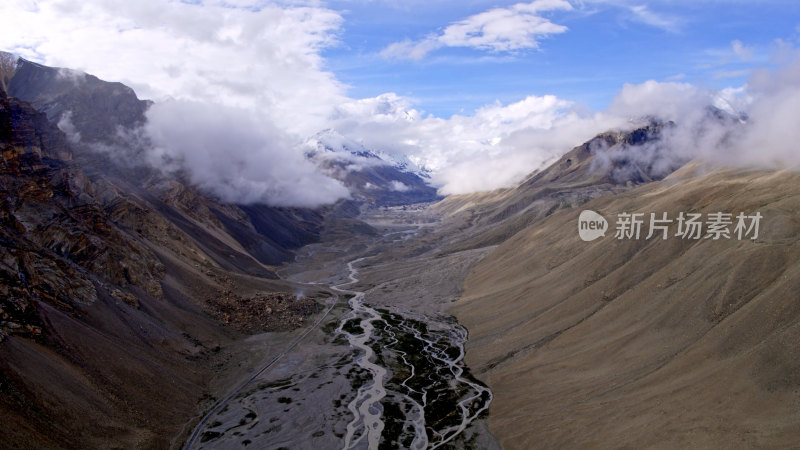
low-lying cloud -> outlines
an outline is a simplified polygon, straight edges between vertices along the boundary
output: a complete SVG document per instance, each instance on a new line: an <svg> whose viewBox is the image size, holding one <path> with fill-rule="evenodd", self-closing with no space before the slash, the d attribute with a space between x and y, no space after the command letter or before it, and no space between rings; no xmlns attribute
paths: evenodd
<svg viewBox="0 0 800 450"><path fill-rule="evenodd" d="M777 169L796 169L800 167L800 155L797 151L800 134L796 119L800 97L800 54L793 50L791 57L780 65L778 69L760 69L753 73L746 86L715 91L706 90L687 84L648 82L638 85L625 85L609 109L609 114L649 117L667 124L661 132L659 140L640 146L617 149L605 157L631 160L642 166L650 166L656 175L665 175L689 160L710 162L717 166Z"/></svg>
<svg viewBox="0 0 800 450"><path fill-rule="evenodd" d="M348 197L350 192L339 182L326 176L299 151L300 144L266 120L261 120L249 110L200 102L174 100L155 104L147 112L147 123L144 130L152 145L146 154L150 164L168 171L184 172L193 184L229 202L242 203L266 203L278 206L314 207Z"/></svg>
<svg viewBox="0 0 800 450"><path fill-rule="evenodd" d="M422 116L421 112L412 108L404 98L391 94L377 98L357 100L340 106L333 126L343 134L357 138L364 146L391 154L404 155L417 165L431 171L433 182L439 186L441 194L457 194L510 186L537 168L556 158L575 145L606 129L623 126L628 122L624 119L603 114L583 113L571 102L552 96L530 96L521 101L506 105L497 103L483 107L470 116L455 115L448 119Z"/></svg>
<svg viewBox="0 0 800 450"><path fill-rule="evenodd" d="M530 96L516 103L487 105L469 116L455 115L448 119L430 117L412 108L406 99L392 94L349 102L339 106L334 126L344 134L357 139L367 147L406 155L418 165L432 170L432 179L444 194L457 194L512 186L534 170L542 167L572 148L605 131L631 129L652 120L671 124L662 130L660 142L642 147L621 149L629 155L617 155L647 166L662 176L690 159L706 160L721 165L770 167L777 168L800 166L796 143L800 141L800 127L796 126L797 108L800 103L800 58L797 51L784 49L784 61L777 70L763 69L755 72L746 86L716 91L685 83L649 81L639 84L625 84L605 112L587 112L569 101L552 96Z"/></svg>

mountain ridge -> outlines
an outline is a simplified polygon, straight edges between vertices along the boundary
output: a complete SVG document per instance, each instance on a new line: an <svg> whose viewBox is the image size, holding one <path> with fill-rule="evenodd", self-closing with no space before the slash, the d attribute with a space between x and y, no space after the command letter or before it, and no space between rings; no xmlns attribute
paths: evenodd
<svg viewBox="0 0 800 450"><path fill-rule="evenodd" d="M352 212L346 203L318 211L257 205L241 206L219 203L186 183L143 166L130 166L90 147L96 143L120 145L117 122L123 113L105 122L92 120L93 103L85 104L71 116L80 141L58 129L64 112L58 99L102 98L108 85L92 81L88 85L100 91L72 92L54 88L56 101L42 95L37 108L0 90L0 189L3 193L0 215L2 297L0 304L0 390L4 392L0 413L9 426L0 431L4 444L21 448L62 448L120 446L142 448L164 448L217 387L247 368L263 350L243 354L244 336L258 332L293 329L305 325L318 310L317 301L295 297L295 285L278 279L274 267L293 256L292 250L320 239L325 230L352 224ZM36 89L59 84L59 72L24 63L8 84L18 91L26 80L36 79ZM303 308L273 308L267 317L255 316L244 322L237 310L271 302L271 298L289 299ZM122 89L120 102L97 100L113 109L127 101L143 106L131 90ZM331 295L311 289L309 295ZM224 365L233 359L242 365Z"/></svg>
<svg viewBox="0 0 800 450"><path fill-rule="evenodd" d="M790 171L724 170L692 163L661 180L560 210L525 227L492 250L467 276L462 296L450 310L471 332L466 358L473 370L489 384L496 396L490 414L490 426L505 448L518 448L598 445L647 446L786 446L797 440L800 353L788 343L797 341L800 328L800 305L797 300L797 247L800 225L797 220L798 175ZM604 238L585 243L578 237L578 214L583 208L596 211L610 219L623 212L668 213L673 219L681 212L763 214L759 239L686 240L676 236L676 223L670 224L668 239L616 239L613 220Z"/></svg>
<svg viewBox="0 0 800 450"><path fill-rule="evenodd" d="M368 248L372 238L381 237L387 250L375 267L360 267L360 277L388 298L419 296L405 302L434 310L443 305L422 305L431 291L470 332L465 354L472 372L493 389L489 427L507 448L614 445L635 446L788 446L797 441L800 374L800 303L796 302L800 267L797 174L791 171L727 170L659 153L670 151L664 137L675 124L648 119L628 129L601 133L511 188L491 192L449 197L427 208L420 207L393 223L404 202L439 198L421 174L403 172L402 164L353 142L317 146L308 156L350 186L355 198L317 209L226 204L187 182L180 172L170 174L115 158L114 148L130 145L125 133L145 120L146 105L132 90L69 72L24 62L7 83L33 103L0 92L0 242L0 276L4 296L0 303L0 414L9 425L0 431L3 441L20 448L105 447L161 448L175 446L197 409L215 404L215 397L265 359L265 349L247 344L252 333L292 330L310 323L330 291L281 280L277 269L303 246L317 242L334 243L318 261L309 250L308 280ZM610 219L623 213L763 213L764 219L758 240L680 239L672 222L668 239L616 239L610 227L604 238L584 243L578 235L578 214L588 208ZM290 334L270 333L270 342L284 342ZM361 220L368 208L373 226Z"/></svg>

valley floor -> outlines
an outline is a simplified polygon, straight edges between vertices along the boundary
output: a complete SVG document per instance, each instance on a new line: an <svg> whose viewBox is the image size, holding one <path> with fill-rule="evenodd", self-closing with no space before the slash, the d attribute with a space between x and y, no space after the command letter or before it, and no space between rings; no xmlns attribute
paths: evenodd
<svg viewBox="0 0 800 450"><path fill-rule="evenodd" d="M499 448L485 422L492 392L470 374L463 361L466 332L446 311L447 305L457 299L466 273L487 251L472 250L441 257L435 250L437 216L424 209L395 208L369 212L363 219L375 228L377 233L310 245L300 250L295 262L279 271L283 278L315 290L328 290L333 295L325 300L331 313L319 318L311 327L296 331L276 342L272 334L252 336L246 345L270 344L263 365L254 367L223 396L189 438L186 448L288 447L321 448L430 448L455 446L461 448Z"/></svg>
<svg viewBox="0 0 800 450"><path fill-rule="evenodd" d="M286 280L328 290L334 303L329 317L210 419L190 448L227 448L241 445L334 448L420 448L452 445L459 448L650 447L759 447L788 448L800 443L800 342L798 185L797 174L749 171L693 173L688 169L660 182L589 201L584 207L610 215L620 211L681 211L705 205L701 211L759 211L767 218L758 240L602 239L588 244L577 237L576 222L581 208L563 208L527 225L498 245L470 245L469 226L445 213L447 202L429 208L369 210L361 217L377 231L303 247L295 261L280 272Z"/></svg>

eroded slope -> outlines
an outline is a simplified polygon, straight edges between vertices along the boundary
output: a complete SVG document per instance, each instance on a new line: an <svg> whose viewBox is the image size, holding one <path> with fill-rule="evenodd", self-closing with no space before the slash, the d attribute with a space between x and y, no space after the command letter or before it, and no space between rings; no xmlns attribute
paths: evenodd
<svg viewBox="0 0 800 450"><path fill-rule="evenodd" d="M506 448L570 446L653 446L684 447L791 446L800 439L800 290L800 176L794 173L714 171L706 174L696 167L687 167L665 179L625 193L593 200L580 208L562 210L512 236L475 267L465 284L465 293L453 310L470 332L468 363L486 379L496 395L491 411L491 427ZM614 239L615 216L621 212L667 213L674 218L681 212L763 214L759 239L692 240L675 237L676 223L670 226L670 239L629 239ZM605 238L583 243L578 237L578 214L583 208L597 211L609 219L611 229Z"/></svg>

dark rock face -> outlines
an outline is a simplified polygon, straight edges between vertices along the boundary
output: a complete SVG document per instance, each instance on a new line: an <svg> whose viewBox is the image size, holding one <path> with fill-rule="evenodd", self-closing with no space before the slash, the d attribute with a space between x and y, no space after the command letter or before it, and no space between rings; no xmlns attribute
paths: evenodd
<svg viewBox="0 0 800 450"><path fill-rule="evenodd" d="M83 184L83 192L99 189L103 192L91 192L106 203L115 201L122 193L135 192L146 204L145 209L153 210L199 242L208 242L207 249L216 261L226 267L260 276L269 276L261 264L277 265L291 257L291 250L319 239L323 222L323 212L289 208L279 208L262 205L240 206L223 204L177 178L165 175L142 164L127 160L139 150L135 146L142 145L129 137L146 121L145 113L151 102L139 100L133 90L123 84L107 82L90 75L68 69L48 67L21 59L8 85L9 95L28 103L48 117L39 119L54 124L61 122L61 128L72 128L79 136L80 142L74 145L74 151L86 176L76 181ZM227 245L218 245L218 240L192 222L196 221L222 228L241 244L249 254L238 255L229 262L219 255L227 253ZM104 150L95 152L89 148L100 145ZM60 139L64 139L63 133L57 133ZM70 123L65 127L64 119Z"/></svg>
<svg viewBox="0 0 800 450"><path fill-rule="evenodd" d="M223 204L175 177L170 177L149 168L116 163L113 151L96 152L92 145L126 146L119 132L142 124L147 106L129 88L84 75L22 61L8 84L9 91L29 102L0 91L0 404L0 443L13 448L165 448L195 411L217 366L220 348L241 338L243 331L296 328L317 306L312 299L273 298L270 293L291 290L270 268L291 257L291 250L318 239L326 224L338 220L333 213L347 210L343 205L318 211ZM67 114L80 140L71 139L56 126ZM273 304L273 315L262 312L249 323L247 310ZM220 304L219 298L237 301Z"/></svg>
<svg viewBox="0 0 800 450"><path fill-rule="evenodd" d="M150 103L139 100L132 89L122 84L103 81L94 76L67 69L47 67L21 59L16 71L8 84L8 95L29 103L38 110L46 114L50 121L57 123L67 115L83 141L90 143L108 143L117 140L115 132L118 128L133 129L145 122L144 114Z"/></svg>
<svg viewBox="0 0 800 450"><path fill-rule="evenodd" d="M175 426L175 416L167 413L163 423L149 428L145 423L146 417L158 417L161 401L147 399L147 394L132 381L148 382L151 389L159 386L159 378L176 380L175 390L160 397L190 410L201 391L200 379L190 373L183 355L202 352L204 348L180 333L174 321L164 320L163 314L171 314L162 287L166 269L146 243L115 223L113 214L126 203L119 197L115 205L106 209L92 194L91 183L74 163L65 135L30 105L2 94L0 98L0 292L0 417L7 426L0 430L0 441L15 448L102 446L117 430L147 430L139 445L157 445Z"/></svg>
<svg viewBox="0 0 800 450"><path fill-rule="evenodd" d="M23 321L6 320L0 329L7 334L22 332L38 321L34 312L39 302L47 302L65 310L73 310L77 304L92 304L98 297L91 278L98 275L117 285L135 285L154 296L161 296L160 280L163 276L163 269L149 250L126 239L114 228L106 211L78 201L69 180L82 177L80 169L70 165L71 152L62 133L47 121L46 117L23 102L3 97L0 101L0 127L3 131L0 142L0 191L3 199L0 205L0 219L3 224L0 234L5 244L1 250L3 262L0 275L4 282L1 288L6 290L2 303L3 312L13 318L19 316Z"/></svg>

